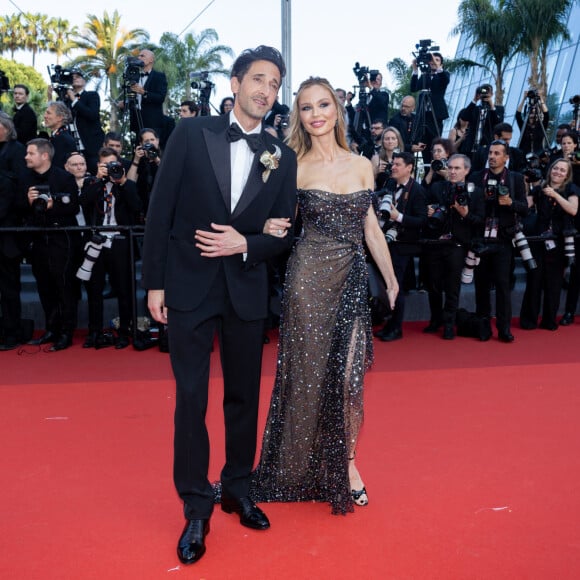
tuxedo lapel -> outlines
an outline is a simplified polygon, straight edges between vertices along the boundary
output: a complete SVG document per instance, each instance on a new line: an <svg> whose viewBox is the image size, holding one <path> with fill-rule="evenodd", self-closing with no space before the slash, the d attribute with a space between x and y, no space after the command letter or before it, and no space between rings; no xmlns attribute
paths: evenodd
<svg viewBox="0 0 580 580"><path fill-rule="evenodd" d="M214 132L213 130L207 128L203 129L203 134L213 170L220 188L220 192L229 211L231 207L231 167L230 146L226 139L226 130L228 126L228 115L223 115L225 122L219 130Z"/></svg>

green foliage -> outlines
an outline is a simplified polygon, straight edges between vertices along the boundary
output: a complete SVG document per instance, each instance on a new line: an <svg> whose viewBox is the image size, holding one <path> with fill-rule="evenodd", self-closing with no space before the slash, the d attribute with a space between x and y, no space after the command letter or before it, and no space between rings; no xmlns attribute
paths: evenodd
<svg viewBox="0 0 580 580"><path fill-rule="evenodd" d="M4 71L9 81L11 89L16 84L24 84L30 89L29 102L35 111L40 112L44 109L47 100L46 89L48 81L31 66L20 64L12 60L5 59L0 57L0 70ZM11 110L13 103L12 93L3 94L0 102L5 110Z"/></svg>

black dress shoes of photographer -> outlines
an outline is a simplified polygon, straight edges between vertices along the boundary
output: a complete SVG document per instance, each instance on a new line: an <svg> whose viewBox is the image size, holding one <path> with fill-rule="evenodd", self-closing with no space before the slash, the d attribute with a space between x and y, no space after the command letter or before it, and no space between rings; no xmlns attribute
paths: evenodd
<svg viewBox="0 0 580 580"><path fill-rule="evenodd" d="M255 504L249 497L244 497L236 499L232 499L222 496L221 505L221 509L227 513L237 513L240 517L240 523L247 527L258 530L264 530L270 528L270 523L264 512L259 508Z"/></svg>
<svg viewBox="0 0 580 580"><path fill-rule="evenodd" d="M499 331L498 334L498 338L501 342L508 343L514 342L515 338L508 329L504 331Z"/></svg>
<svg viewBox="0 0 580 580"><path fill-rule="evenodd" d="M31 340L28 344L38 346L43 345L49 343L53 343L57 340L57 336L53 333L51 331L47 331L42 335L39 338Z"/></svg>
<svg viewBox="0 0 580 580"><path fill-rule="evenodd" d="M49 350L54 352L55 351L59 351L64 350L68 348L72 345L72 336L66 333L59 336L58 338L50 348Z"/></svg>
<svg viewBox="0 0 580 580"><path fill-rule="evenodd" d="M129 346L130 343L129 338L126 334L119 334L115 342L115 349L120 350L118 349L123 349Z"/></svg>
<svg viewBox="0 0 580 580"><path fill-rule="evenodd" d="M398 329L394 329L387 332L383 331L377 334L378 338L382 341L387 342L396 341L394 340L402 339L403 335L402 330Z"/></svg>
<svg viewBox="0 0 580 580"><path fill-rule="evenodd" d="M205 542L205 538L209 532L209 519L195 519L188 520L178 542L177 553L180 560L183 564L192 564L198 561L204 554L206 550Z"/></svg>
<svg viewBox="0 0 580 580"><path fill-rule="evenodd" d="M575 315L570 312L565 312L559 323L562 326L566 326L570 325L574 323L574 316Z"/></svg>

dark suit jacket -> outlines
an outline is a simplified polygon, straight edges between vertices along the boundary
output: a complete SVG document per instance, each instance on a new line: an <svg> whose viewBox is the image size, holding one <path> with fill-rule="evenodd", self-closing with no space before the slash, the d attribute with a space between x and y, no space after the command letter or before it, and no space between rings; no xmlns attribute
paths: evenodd
<svg viewBox="0 0 580 580"><path fill-rule="evenodd" d="M148 289L165 289L165 304L174 310L188 311L201 307L219 270L223 270L233 306L239 317L247 321L262 319L267 315L268 280L266 259L287 250L292 242L292 235L282 239L261 233L268 217L294 217L296 205L296 158L294 152L266 132L262 132L264 146L256 153L248 181L234 212L230 212L230 147L226 140L226 130L229 125L229 115L213 117L202 117L182 120L171 135L158 171L148 210L143 253L143 286ZM246 237L248 249L245 262L241 254L216 259L202 257L194 238L196 229L211 231L211 222L231 226ZM265 184L262 177L264 168L258 159L264 150L273 152L276 145L281 151L279 167L272 171Z"/></svg>
<svg viewBox="0 0 580 580"><path fill-rule="evenodd" d="M18 141L24 145L30 140L36 138L38 129L38 123L36 114L29 104L25 103L20 109L14 108L13 120L17 135Z"/></svg>
<svg viewBox="0 0 580 580"><path fill-rule="evenodd" d="M140 128L151 128L156 129L160 134L164 126L163 103L167 94L167 80L164 73L153 70L151 70L145 83L144 88L146 92L141 99L141 118L143 126ZM131 118L131 130L137 132L140 130L136 116L132 109Z"/></svg>
<svg viewBox="0 0 580 580"><path fill-rule="evenodd" d="M469 130L463 145L463 151L472 152L475 144L475 140L477 136L477 129L479 125L482 107L471 101L466 108L466 113L469 117ZM481 138L478 146L489 146L493 139L493 128L503 120L503 108L497 107L494 109L488 109L483 124Z"/></svg>
<svg viewBox="0 0 580 580"><path fill-rule="evenodd" d="M20 213L17 207L17 193L16 186L13 180L0 173L0 254L8 258L14 258L21 254L15 233L2 233L2 227L15 227L21 225Z"/></svg>
<svg viewBox="0 0 580 580"><path fill-rule="evenodd" d="M111 191L115 199L114 208L115 218L118 225L134 225L141 208L141 203L137 191L136 184L131 180L127 180L123 186L114 183ZM83 188L80 200L87 225L94 225L98 226L103 225L104 215L103 209L104 205L105 185L103 181L99 180L90 183Z"/></svg>
<svg viewBox="0 0 580 580"><path fill-rule="evenodd" d="M426 193L424 188L420 184L413 180L411 185L406 185L406 191L408 188L408 197L403 209L401 200L398 202L397 209L403 213L403 219L402 223L398 224L397 248L398 253L402 255L408 255L420 253L420 246L409 243L420 240L421 234L421 230L426 225L427 217L427 210ZM407 242L400 244L398 242Z"/></svg>
<svg viewBox="0 0 580 580"><path fill-rule="evenodd" d="M448 71L444 70L435 74L428 73L420 75L412 75L410 88L411 92L416 92L422 89L430 89L431 93L431 100L435 117L440 122L449 117L447 106L445 100L445 92L450 80L450 75Z"/></svg>
<svg viewBox="0 0 580 580"><path fill-rule="evenodd" d="M52 165L64 169L64 166L70 153L77 150L75 139L67 127L62 127L48 138L54 147L55 153L52 161Z"/></svg>
<svg viewBox="0 0 580 580"><path fill-rule="evenodd" d="M371 123L377 120L381 120L386 124L389 113L389 102L390 98L388 93L385 91L380 91L373 89L369 94L370 101L368 104L368 110Z"/></svg>
<svg viewBox="0 0 580 580"><path fill-rule="evenodd" d="M397 129L400 133L405 145L405 151L411 152L413 130L416 117L414 112L411 116L402 116L400 112L397 113L389 120L388 125Z"/></svg>
<svg viewBox="0 0 580 580"><path fill-rule="evenodd" d="M100 97L96 91L83 91L74 106L70 106L79 135L88 157L95 157L103 144L104 136L100 121Z"/></svg>

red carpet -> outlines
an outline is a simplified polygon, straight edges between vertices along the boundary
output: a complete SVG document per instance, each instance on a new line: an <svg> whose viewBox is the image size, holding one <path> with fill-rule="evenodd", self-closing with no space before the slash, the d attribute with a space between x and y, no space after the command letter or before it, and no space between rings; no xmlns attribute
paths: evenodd
<svg viewBox="0 0 580 580"><path fill-rule="evenodd" d="M72 349L52 354L29 347L20 356L16 351L1 353L0 430L3 452L0 459L0 516L2 520L1 579L152 579L176 577L202 579L577 579L580 575L579 427L580 324L554 332L513 330L517 341L510 345L459 338L451 342L421 334L421 323L405 325L405 339L391 344L376 343L376 362L366 381L365 422L357 461L369 491L370 505L344 517L331 515L327 504L272 504L263 506L274 525L265 533L240 527L237 517L215 510L205 558L191 567L180 566L174 547L184 522L171 479L173 385L167 356L156 351L83 351L79 335ZM213 450L211 477L217 478L223 457L220 369L215 357L209 418ZM265 347L261 424L263 425L273 378L276 340Z"/></svg>

